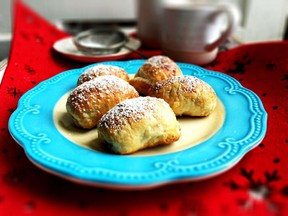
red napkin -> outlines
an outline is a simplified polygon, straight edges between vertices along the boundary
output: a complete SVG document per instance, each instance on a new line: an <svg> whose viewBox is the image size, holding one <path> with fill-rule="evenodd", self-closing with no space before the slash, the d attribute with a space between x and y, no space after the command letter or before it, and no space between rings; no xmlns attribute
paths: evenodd
<svg viewBox="0 0 288 216"><path fill-rule="evenodd" d="M183 216L194 215L200 216L215 215L288 215L288 132L287 96L288 84L288 43L280 41L246 45L227 51L220 52L215 61L205 68L225 73L236 78L245 86L259 95L268 113L268 128L266 136L259 146L251 151L235 166L226 172L216 177L198 182L194 182L163 186L152 190L142 191L115 191L106 189L89 187L72 183L38 169L27 159L23 150L11 137L7 128L7 122L12 112L16 109L19 98L28 90L32 88L40 82L56 74L69 69L85 66L83 64L67 59L52 50L52 46L55 41L68 35L57 29L33 11L20 1L15 1L13 42L8 66L3 79L0 90L1 105L0 110L1 121L0 140L0 209L1 215L50 215L130 215L166 215L179 215ZM161 53L157 51L147 51L151 56ZM129 59L140 58L136 54L132 54Z"/></svg>

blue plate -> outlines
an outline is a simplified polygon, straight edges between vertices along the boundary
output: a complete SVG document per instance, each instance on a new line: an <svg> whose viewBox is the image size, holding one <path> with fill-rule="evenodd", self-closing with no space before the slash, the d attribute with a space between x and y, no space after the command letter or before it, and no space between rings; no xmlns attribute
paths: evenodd
<svg viewBox="0 0 288 216"><path fill-rule="evenodd" d="M151 155L130 155L124 156L107 153L86 148L74 143L61 133L55 125L53 114L56 105L62 97L74 88L79 75L93 64L83 68L70 70L59 74L41 83L23 95L19 101L18 107L9 120L9 130L12 136L24 149L27 156L34 164L47 171L73 181L86 184L121 189L138 189L157 186L173 182L192 181L210 177L221 173L232 167L250 150L259 144L266 133L267 115L261 101L257 95L250 90L245 88L233 78L220 72L209 71L191 64L178 63L184 74L196 76L210 84L215 91L224 108L225 112L223 123L213 135L197 144L178 151ZM125 62L117 61L100 63L119 66L123 68L130 74L135 74L145 60L133 60Z"/></svg>

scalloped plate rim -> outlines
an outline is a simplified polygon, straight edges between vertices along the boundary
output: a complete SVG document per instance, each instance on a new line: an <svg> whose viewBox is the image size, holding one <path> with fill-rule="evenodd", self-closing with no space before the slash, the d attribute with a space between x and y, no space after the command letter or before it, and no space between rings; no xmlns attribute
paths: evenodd
<svg viewBox="0 0 288 216"><path fill-rule="evenodd" d="M70 180L91 185L113 188L128 189L136 189L156 187L164 184L186 181L194 181L208 178L219 174L233 167L236 163L240 161L243 156L259 144L266 134L267 114L260 99L255 93L250 90L245 88L236 80L228 75L198 67L198 66L185 63L176 63L183 69L195 70L202 75L223 76L224 78L231 79L238 88L250 92L256 99L262 113L262 124L261 135L245 146L237 156L221 167L217 171L217 169L208 173L197 176L190 176L176 175L177 173L163 180L160 179L144 183L140 181L132 183L129 181L110 181L106 177L106 182L98 178L100 177L94 179L84 178L76 173L65 173L68 171L59 170L55 167L47 167L47 163L41 163L31 155L28 148L25 143L26 142L21 141L21 135L15 133L15 129L12 124L15 116L24 108L24 100L36 89L54 80L56 80L52 84L75 73L78 73L96 64L92 64L82 68L68 70L39 83L38 85L24 94L19 100L17 109L15 111L11 116L9 120L9 130L15 141L23 147L28 158L36 165L41 168L54 174ZM140 65L144 63L144 60L132 60L128 61L120 61L102 62L105 64L111 64L126 67L136 65ZM167 162L166 166L171 166L173 169L173 166ZM169 154L173 155L175 153L169 153ZM95 63L98 64L103 64L101 63ZM173 160L170 161L172 164Z"/></svg>

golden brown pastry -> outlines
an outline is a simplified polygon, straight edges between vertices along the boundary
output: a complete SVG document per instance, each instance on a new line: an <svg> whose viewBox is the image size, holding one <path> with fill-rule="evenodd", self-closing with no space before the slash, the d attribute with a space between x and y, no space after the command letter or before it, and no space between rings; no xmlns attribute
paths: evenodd
<svg viewBox="0 0 288 216"><path fill-rule="evenodd" d="M170 144L176 141L180 138L181 130L175 115L169 105L164 100L153 97L137 97L139 98L128 99L118 104L105 114L100 120L98 126L98 135L100 139L104 139L112 151L119 154L129 154L137 151L146 148L162 144Z"/></svg>
<svg viewBox="0 0 288 216"><path fill-rule="evenodd" d="M168 57L160 55L156 56L154 56L150 58L140 67L138 71L135 75L133 79L130 80L130 84L133 85L140 94L147 95L147 91L154 83L174 76L178 76L182 75L182 72L178 65Z"/></svg>
<svg viewBox="0 0 288 216"><path fill-rule="evenodd" d="M133 86L132 86L127 82L115 76L109 75L101 76L86 82L76 87L70 94L67 100L66 107L67 111L72 117L76 125L82 128L88 129L92 128L96 126L100 118L109 110L117 104L125 99L137 97L139 96L138 93Z"/></svg>
<svg viewBox="0 0 288 216"><path fill-rule="evenodd" d="M100 76L107 75L113 75L118 77L128 82L129 82L129 76L127 72L123 69L117 66L107 65L102 64L98 64L85 70L80 76L78 79L77 84L78 85L79 85L85 82Z"/></svg>
<svg viewBox="0 0 288 216"><path fill-rule="evenodd" d="M173 110L176 116L186 115L189 116L207 116L212 113L216 106L216 101L217 97L215 92L210 85L205 82L204 81L193 76L179 76L175 77L172 77L162 81L155 83L149 90L148 95L164 99L170 106Z"/></svg>

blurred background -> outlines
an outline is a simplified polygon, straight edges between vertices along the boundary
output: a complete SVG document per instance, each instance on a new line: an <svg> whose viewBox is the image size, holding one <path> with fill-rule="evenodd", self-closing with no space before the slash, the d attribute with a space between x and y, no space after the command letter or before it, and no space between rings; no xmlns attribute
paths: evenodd
<svg viewBox="0 0 288 216"><path fill-rule="evenodd" d="M108 0L56 0L43 1L35 0L22 0L27 4L47 19L59 27L72 34L97 24L101 24L118 25L128 29L135 30L137 25L137 0L120 0L122 1ZM230 2L238 6L242 14L242 19L239 27L233 36L242 43L254 42L272 40L280 40L287 39L288 1L284 0L213 0L220 2ZM9 53L10 44L12 32L11 4L12 0L0 0L0 60L7 57Z"/></svg>

